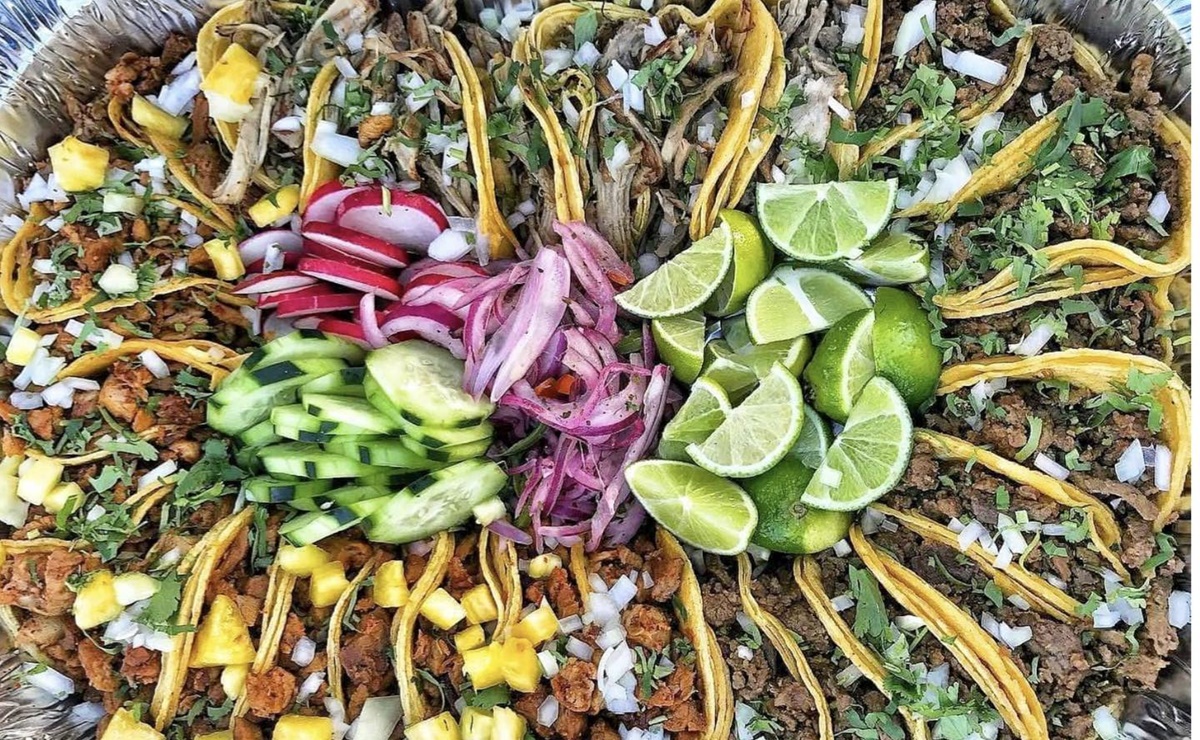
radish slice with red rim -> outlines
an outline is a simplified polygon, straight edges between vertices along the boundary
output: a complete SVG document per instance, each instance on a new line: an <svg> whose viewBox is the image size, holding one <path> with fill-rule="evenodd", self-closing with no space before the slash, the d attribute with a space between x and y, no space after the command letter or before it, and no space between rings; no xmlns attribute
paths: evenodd
<svg viewBox="0 0 1200 740"><path fill-rule="evenodd" d="M243 281L233 292L240 295L253 295L292 290L314 284L318 281L316 277L296 271L278 271L268 274L255 276Z"/></svg>
<svg viewBox="0 0 1200 740"><path fill-rule="evenodd" d="M325 246L340 253L368 262L391 268L405 268L410 262L408 253L403 249L374 236L349 229L333 223L310 223L303 226L302 233L305 239Z"/></svg>
<svg viewBox="0 0 1200 740"><path fill-rule="evenodd" d="M362 269L383 275L391 276L394 272L391 268L386 268L380 265L367 262L345 254L315 241L305 240L305 256L315 257L353 266Z"/></svg>
<svg viewBox="0 0 1200 740"><path fill-rule="evenodd" d="M299 252L294 252L286 251L282 253L282 266L278 269L285 270L294 270L298 264L303 255ZM265 259L261 259L244 265L248 274L263 272L265 265ZM276 270L272 272L277 272L280 270Z"/></svg>
<svg viewBox="0 0 1200 740"><path fill-rule="evenodd" d="M449 227L445 214L437 202L425 195L394 189L373 188L369 190L357 192L345 198L337 209L336 223L343 227L376 237L398 246L424 252L435 238Z"/></svg>
<svg viewBox="0 0 1200 740"><path fill-rule="evenodd" d="M336 220L337 210L344 200L355 193L372 190L372 186L363 185L357 186L343 186L339 181L335 180L324 184L316 189L310 197L302 216L304 223L317 222L332 222Z"/></svg>
<svg viewBox="0 0 1200 740"><path fill-rule="evenodd" d="M462 319L442 307L434 305L422 306L398 306L388 311L381 329L382 333L396 341L395 335L406 332L410 332L430 342L446 348L456 357L465 359L465 349L461 338L453 336L453 332L463 325Z"/></svg>
<svg viewBox="0 0 1200 740"><path fill-rule="evenodd" d="M362 292L371 292L378 296L391 300L398 300L402 291L398 282L393 279L365 269L328 259L306 257L301 261L298 271L303 274Z"/></svg>
<svg viewBox="0 0 1200 740"><path fill-rule="evenodd" d="M332 294L337 292L336 288L319 283L294 289L258 294L256 306L261 309L275 308L281 301L293 298L304 298Z"/></svg>
<svg viewBox="0 0 1200 740"><path fill-rule="evenodd" d="M341 336L369 348L369 344L361 326L353 322L339 319L323 318L314 323L312 327L324 332Z"/></svg>
<svg viewBox="0 0 1200 740"><path fill-rule="evenodd" d="M248 265L263 260L269 247L275 246L285 253L297 253L302 250L303 240L300 235L289 229L270 229L253 235L241 241L238 245L239 254L244 264Z"/></svg>
<svg viewBox="0 0 1200 740"><path fill-rule="evenodd" d="M370 293L365 293L358 305L357 317L362 328L364 336L369 344L374 348L378 348L388 345L388 340L380 329L379 317L376 312L376 297Z"/></svg>
<svg viewBox="0 0 1200 740"><path fill-rule="evenodd" d="M276 307L276 314L284 318L292 318L352 309L359 305L359 296L351 293L340 293L332 292L322 295L316 295L287 298L279 302Z"/></svg>

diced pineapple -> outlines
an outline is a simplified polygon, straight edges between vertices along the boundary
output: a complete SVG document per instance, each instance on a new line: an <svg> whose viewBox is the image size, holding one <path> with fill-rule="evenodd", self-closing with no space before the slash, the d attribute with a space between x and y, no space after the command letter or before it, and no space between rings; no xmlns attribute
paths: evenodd
<svg viewBox="0 0 1200 740"><path fill-rule="evenodd" d="M474 689L481 690L503 683L504 677L501 663L503 650L501 643L493 642L484 647L468 651L462 654L463 660L463 672L470 679Z"/></svg>
<svg viewBox="0 0 1200 740"><path fill-rule="evenodd" d="M498 609L491 592L486 584L481 584L470 589L463 596L462 605L469 623L480 624L498 619Z"/></svg>
<svg viewBox="0 0 1200 740"><path fill-rule="evenodd" d="M115 712L100 740L164 740L164 735L149 725L139 721L129 712L122 708Z"/></svg>
<svg viewBox="0 0 1200 740"><path fill-rule="evenodd" d="M236 244L232 239L214 238L204 243L204 248L213 264L215 272L218 278L229 281L236 280L242 277L246 271Z"/></svg>
<svg viewBox="0 0 1200 740"><path fill-rule="evenodd" d="M13 333L5 350L5 358L7 362L19 366L25 366L30 362L41 340L41 335L28 327L19 327Z"/></svg>
<svg viewBox="0 0 1200 740"><path fill-rule="evenodd" d="M238 122L251 110L251 101L257 77L262 70L262 66L256 57L239 44L233 43L225 51L214 67L201 83L201 90L205 92L209 105L210 116L219 121Z"/></svg>
<svg viewBox="0 0 1200 740"><path fill-rule="evenodd" d="M310 583L310 599L314 607L328 607L334 605L350 585L345 573L344 566L340 561L331 561L315 568L312 573Z"/></svg>
<svg viewBox="0 0 1200 740"><path fill-rule="evenodd" d="M234 740L234 736L232 730L224 730L211 733L204 734L197 737L196 740Z"/></svg>
<svg viewBox="0 0 1200 740"><path fill-rule="evenodd" d="M84 493L82 489L76 482L65 482L58 485L47 494L42 505L49 513L57 513L65 509L71 509L83 499Z"/></svg>
<svg viewBox="0 0 1200 740"><path fill-rule="evenodd" d="M244 689L247 677L251 666L243 663L242 665L230 665L225 667L222 671L220 678L220 682L225 695L229 698L235 698L239 696Z"/></svg>
<svg viewBox="0 0 1200 740"><path fill-rule="evenodd" d="M247 625L241 614L235 601L227 595L221 594L214 599L195 636L193 650L189 663L190 668L220 667L252 663L255 657L255 651Z"/></svg>
<svg viewBox="0 0 1200 740"><path fill-rule="evenodd" d="M461 654L480 647L486 643L486 637L482 627L479 625L474 625L456 634L454 638L456 650Z"/></svg>
<svg viewBox="0 0 1200 740"><path fill-rule="evenodd" d="M327 717L304 716L298 715L284 715L277 721L271 740L333 740L333 724L331 719Z"/></svg>
<svg viewBox="0 0 1200 740"><path fill-rule="evenodd" d="M533 645L529 640L518 637L511 637L504 643L500 658L501 668L505 682L514 690L525 693L533 692L537 687L542 676L542 670Z"/></svg>
<svg viewBox="0 0 1200 740"><path fill-rule="evenodd" d="M450 630L468 615L461 604L443 588L440 588L430 594L421 605L419 613L439 628L443 630Z"/></svg>
<svg viewBox="0 0 1200 740"><path fill-rule="evenodd" d="M100 187L105 181L109 160L109 150L82 141L73 136L68 136L61 142L49 148L49 155L53 172L60 187L69 192L91 191Z"/></svg>
<svg viewBox="0 0 1200 740"><path fill-rule="evenodd" d="M538 579L542 579L548 577L553 570L562 567L562 561L561 557L553 553L544 553L533 558L528 565L528 573L531 578Z"/></svg>
<svg viewBox="0 0 1200 740"><path fill-rule="evenodd" d="M123 606L126 606L150 598L156 594L160 587L160 582L148 574L137 572L130 572L116 576L113 580L113 585L116 601Z"/></svg>
<svg viewBox="0 0 1200 740"><path fill-rule="evenodd" d="M373 599L376 605L385 608L398 608L406 605L410 597L410 592L406 581L404 561L392 560L383 563L375 570L373 590Z"/></svg>
<svg viewBox="0 0 1200 740"><path fill-rule="evenodd" d="M405 737L409 740L461 740L459 726L450 712L444 712L438 715L408 727L405 731Z"/></svg>
<svg viewBox="0 0 1200 740"><path fill-rule="evenodd" d="M181 116L172 115L140 95L135 95L131 104L131 116L136 123L147 130L162 134L176 140L182 139L188 125L188 119Z"/></svg>
<svg viewBox="0 0 1200 740"><path fill-rule="evenodd" d="M330 558L326 552L315 545L306 545L299 548L286 543L281 543L276 558L276 562L284 571L298 577L309 577L316 568L329 562Z"/></svg>
<svg viewBox="0 0 1200 740"><path fill-rule="evenodd" d="M49 493L60 484L64 468L63 464L53 459L43 457L33 459L20 471L17 493L20 498L34 505L41 505Z"/></svg>
<svg viewBox="0 0 1200 740"><path fill-rule="evenodd" d="M491 740L525 740L527 725L525 718L510 708L497 706L492 709L492 718L493 722Z"/></svg>
<svg viewBox="0 0 1200 740"><path fill-rule="evenodd" d="M18 496L17 492L20 480L14 475L0 475L0 522L15 527L24 526L28 519L29 503Z"/></svg>
<svg viewBox="0 0 1200 740"><path fill-rule="evenodd" d="M259 228L264 228L278 222L294 213L298 207L300 196L300 185L292 184L280 188L262 198L248 208L247 212L250 217Z"/></svg>
<svg viewBox="0 0 1200 740"><path fill-rule="evenodd" d="M115 619L122 611L122 607L117 601L113 585L114 577L111 571L107 570L94 571L76 594L73 610L75 622L80 629L87 630Z"/></svg>
<svg viewBox="0 0 1200 740"><path fill-rule="evenodd" d="M490 740L492 731L493 723L490 711L467 706L462 712L460 723L462 740Z"/></svg>
<svg viewBox="0 0 1200 740"><path fill-rule="evenodd" d="M511 634L515 637L527 639L533 644L538 645L554 637L558 631L558 620L557 616L549 604L544 603L522 619L513 628Z"/></svg>

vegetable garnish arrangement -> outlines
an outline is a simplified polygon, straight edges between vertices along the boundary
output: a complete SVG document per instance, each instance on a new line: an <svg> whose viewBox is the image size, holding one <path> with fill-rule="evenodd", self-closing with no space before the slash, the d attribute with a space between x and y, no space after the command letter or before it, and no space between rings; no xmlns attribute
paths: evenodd
<svg viewBox="0 0 1200 740"><path fill-rule="evenodd" d="M73 129L21 183L0 263L5 355L0 370L0 627L26 663L20 680L49 703L63 699L98 740L828 740L847 734L879 740L1117 740L1131 699L1158 684L1190 618L1190 595L1174 587L1187 550L1172 532L1190 505L1190 393L1177 368L1186 367L1190 157L1185 126L1161 109L1146 56L1118 80L1063 27L1031 23L1000 2L876 0L830 8L755 0L694 5L577 3L468 14L441 0L401 15L372 0L225 3L194 36L172 36L156 54L122 56L97 99L72 106Z"/></svg>

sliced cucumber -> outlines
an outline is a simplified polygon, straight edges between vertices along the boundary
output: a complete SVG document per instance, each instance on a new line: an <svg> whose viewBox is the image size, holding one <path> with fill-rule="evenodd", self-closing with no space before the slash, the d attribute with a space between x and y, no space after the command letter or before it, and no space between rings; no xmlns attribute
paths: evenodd
<svg viewBox="0 0 1200 740"><path fill-rule="evenodd" d="M259 454L259 458L267 471L274 474L294 475L309 479L354 478L378 472L380 469L322 449L316 444L296 442L289 442L270 446L262 449Z"/></svg>
<svg viewBox="0 0 1200 740"><path fill-rule="evenodd" d="M405 418L424 426L455 428L474 426L489 418L495 406L487 399L476 399L462 389L464 368L463 362L455 358L446 350L421 340L410 340L372 351L367 358L368 380L374 380L387 398Z"/></svg>
<svg viewBox="0 0 1200 740"><path fill-rule="evenodd" d="M247 500L259 503L282 503L302 499L310 499L332 489L332 482L325 480L292 480L276 477L264 477L249 478L243 484Z"/></svg>
<svg viewBox="0 0 1200 740"><path fill-rule="evenodd" d="M222 383L219 389L207 402L207 421L211 427L226 434L238 435L266 419L274 407L295 402L297 388L315 378L345 368L345 361L335 358L286 361L252 370L241 367Z"/></svg>
<svg viewBox="0 0 1200 740"><path fill-rule="evenodd" d="M460 428L451 428L431 427L419 425L401 417L400 422L400 429L407 436L423 446L429 448L438 448L475 443L491 439L495 430L491 423L486 421L475 426Z"/></svg>
<svg viewBox="0 0 1200 740"><path fill-rule="evenodd" d="M273 425L270 419L266 419L251 427L240 434L239 439L243 445L252 447L269 445L280 441L281 438L276 433Z"/></svg>
<svg viewBox="0 0 1200 740"><path fill-rule="evenodd" d="M404 445L399 439L376 436L374 437L343 437L330 439L325 445L326 449L365 464L397 468L413 471L429 470L440 466L435 462L417 454Z"/></svg>
<svg viewBox="0 0 1200 740"><path fill-rule="evenodd" d="M420 473L411 473L407 471L391 470L385 473L379 473L361 477L354 480L359 484L382 487L389 491L401 490L424 475Z"/></svg>
<svg viewBox="0 0 1200 740"><path fill-rule="evenodd" d="M366 374L365 367L348 367L346 369L317 378L302 386L300 390L301 394L308 393L327 393L333 395L364 396L363 381Z"/></svg>
<svg viewBox="0 0 1200 740"><path fill-rule="evenodd" d="M363 520L363 515L344 507L334 507L327 510L321 510L303 514L283 524L280 528L280 534L293 545L299 547L317 542L325 538L354 526Z"/></svg>
<svg viewBox="0 0 1200 740"><path fill-rule="evenodd" d="M263 364L277 363L286 360L314 358L340 358L355 364L361 364L366 353L362 347L346 339L316 330L308 329L299 329L270 341L251 354L243 363L243 367L253 368Z"/></svg>
<svg viewBox="0 0 1200 740"><path fill-rule="evenodd" d="M498 495L507 482L507 474L497 465L489 461L471 460L428 474L389 498L386 503L368 516L363 525L369 539L377 542L399 544L423 539L441 531L461 525L472 517L472 510L481 503Z"/></svg>
<svg viewBox="0 0 1200 740"><path fill-rule="evenodd" d="M354 397L325 394L310 393L302 395L302 404L308 413L324 421L345 424L381 434L391 433L397 429L395 423L366 400Z"/></svg>
<svg viewBox="0 0 1200 740"><path fill-rule="evenodd" d="M430 448L422 445L414 439L407 437L399 437L400 442L411 451L420 456L435 462L459 462L481 457L485 455L491 444L490 438L471 443L435 448Z"/></svg>

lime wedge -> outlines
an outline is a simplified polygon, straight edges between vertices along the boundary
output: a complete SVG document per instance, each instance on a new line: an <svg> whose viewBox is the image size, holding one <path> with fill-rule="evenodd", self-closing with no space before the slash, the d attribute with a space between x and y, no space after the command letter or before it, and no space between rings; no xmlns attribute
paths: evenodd
<svg viewBox="0 0 1200 740"><path fill-rule="evenodd" d="M616 296L617 304L630 313L643 318L660 318L680 315L699 308L714 293L729 270L733 260L733 238L729 225L723 222L709 235L697 241L638 282L630 289Z"/></svg>
<svg viewBox="0 0 1200 740"><path fill-rule="evenodd" d="M874 309L873 350L876 372L893 383L911 408L916 408L933 396L941 373L942 357L933 340L934 329L928 315L915 295L903 289L882 287L877 290Z"/></svg>
<svg viewBox="0 0 1200 740"><path fill-rule="evenodd" d="M765 183L758 185L756 198L759 223L766 236L779 250L796 259L816 262L858 257L867 243L882 231L893 211L898 182L894 180L796 184Z"/></svg>
<svg viewBox="0 0 1200 740"><path fill-rule="evenodd" d="M832 437L828 423L820 416L812 406L806 404L804 410L805 416L800 435L788 454L788 458L794 458L809 468L815 470L820 464L830 446Z"/></svg>
<svg viewBox="0 0 1200 740"><path fill-rule="evenodd" d="M809 337L804 336L789 340L765 344L755 344L751 338L747 322L744 316L738 316L721 320L722 332L728 346L737 357L739 361L754 370L758 377L764 377L776 361L782 364L798 378L812 354L812 343Z"/></svg>
<svg viewBox="0 0 1200 740"><path fill-rule="evenodd" d="M821 510L804 505L800 500L814 473L813 469L789 456L763 474L742 481L742 485L755 504L760 518L751 542L772 551L792 554L811 554L829 548L847 535L853 516L848 512Z"/></svg>
<svg viewBox="0 0 1200 740"><path fill-rule="evenodd" d="M852 410L844 428L837 437L804 492L801 501L809 506L836 511L851 511L863 508L889 491L903 476L911 456L912 442L912 424L907 405L895 386L882 377L876 377L866 384Z"/></svg>
<svg viewBox="0 0 1200 740"><path fill-rule="evenodd" d="M700 378L709 380L721 387L732 402L737 403L744 399L758 383L758 376L751 367L744 363L729 348L725 341L719 339L711 342L705 347L705 364Z"/></svg>
<svg viewBox="0 0 1200 740"><path fill-rule="evenodd" d="M686 451L698 465L718 475L734 478L742 478L760 474L770 468L785 456L800 435L804 418L802 393L798 379L780 364L775 364L756 389L728 414L725 421L703 442L690 444Z"/></svg>
<svg viewBox="0 0 1200 740"><path fill-rule="evenodd" d="M847 314L871 307L870 300L863 290L845 278L825 270L784 265L775 269L770 276L751 293L746 308L746 319L750 334L756 344L765 344L786 340L827 329Z"/></svg>
<svg viewBox="0 0 1200 740"><path fill-rule="evenodd" d="M721 222L729 226L733 242L733 262L729 271L705 305L705 311L714 316L726 316L742 309L750 292L765 278L772 266L774 251L760 231L754 218L742 212L727 209L720 212Z"/></svg>
<svg viewBox="0 0 1200 740"><path fill-rule="evenodd" d="M887 233L875 240L860 257L846 261L846 267L861 280L873 285L889 286L915 283L925 280L929 275L930 260L927 246L913 235L908 233Z"/></svg>
<svg viewBox="0 0 1200 740"><path fill-rule="evenodd" d="M875 374L872 334L875 316L869 309L848 315L833 326L821 341L803 376L811 386L813 403L817 411L837 421L846 420L860 390Z"/></svg>
<svg viewBox="0 0 1200 740"><path fill-rule="evenodd" d="M704 361L705 333L706 328L704 316L698 311L692 311L682 315L651 320L651 331L658 351L662 357L672 368L675 378L681 382L691 384L699 375Z"/></svg>
<svg viewBox="0 0 1200 740"><path fill-rule="evenodd" d="M680 539L697 548L720 555L732 555L744 551L759 520L753 502L738 485L689 463L659 460L643 460L628 467L625 472L626 480L634 494L654 519Z"/></svg>
<svg viewBox="0 0 1200 740"><path fill-rule="evenodd" d="M723 388L709 378L701 378L694 383L687 398L674 417L664 426L658 448L658 454L661 458L691 462L685 450L688 444L703 442L724 421L732 406Z"/></svg>

